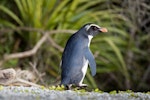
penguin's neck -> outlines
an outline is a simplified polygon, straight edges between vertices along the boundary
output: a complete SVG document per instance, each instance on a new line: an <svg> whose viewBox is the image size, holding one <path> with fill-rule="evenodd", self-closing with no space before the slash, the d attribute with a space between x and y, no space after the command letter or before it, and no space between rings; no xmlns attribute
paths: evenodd
<svg viewBox="0 0 150 100"><path fill-rule="evenodd" d="M88 43L88 47L90 47L90 44L93 37L92 35L88 35L89 42Z"/></svg>

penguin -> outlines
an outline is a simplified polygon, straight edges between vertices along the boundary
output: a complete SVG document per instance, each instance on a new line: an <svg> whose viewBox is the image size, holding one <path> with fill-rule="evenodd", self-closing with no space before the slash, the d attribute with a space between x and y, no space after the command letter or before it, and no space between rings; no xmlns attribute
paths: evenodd
<svg viewBox="0 0 150 100"><path fill-rule="evenodd" d="M107 32L107 29L105 28L100 27L97 25L92 23L88 23L83 26L75 33L69 38L66 44L64 51L62 55L62 59L60 64L61 70L61 83L59 84L66 86L70 88L73 84L74 85L78 87L87 87L87 84L82 84L84 77L85 77L88 66L88 64L89 64L91 71L92 76L95 76L96 72L96 63L93 55L89 47L90 47L90 43L93 37L99 33L103 32Z"/></svg>

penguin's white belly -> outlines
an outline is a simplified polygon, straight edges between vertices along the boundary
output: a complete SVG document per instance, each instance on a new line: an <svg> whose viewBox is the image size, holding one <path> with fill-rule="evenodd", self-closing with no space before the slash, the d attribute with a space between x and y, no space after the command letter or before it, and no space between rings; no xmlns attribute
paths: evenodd
<svg viewBox="0 0 150 100"><path fill-rule="evenodd" d="M82 84L84 78L86 74L88 66L88 60L86 60L81 70L83 74L83 76L79 84Z"/></svg>
<svg viewBox="0 0 150 100"><path fill-rule="evenodd" d="M81 70L83 74L83 76L79 84L81 85L86 74L88 66L88 62L89 63L87 59L86 58L83 66ZM88 48L90 45L90 43L93 37L92 35L88 35L89 42L88 43Z"/></svg>

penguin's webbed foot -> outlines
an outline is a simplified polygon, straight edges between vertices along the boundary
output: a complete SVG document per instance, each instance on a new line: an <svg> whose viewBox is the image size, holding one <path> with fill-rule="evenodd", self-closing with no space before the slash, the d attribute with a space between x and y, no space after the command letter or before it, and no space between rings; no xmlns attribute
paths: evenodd
<svg viewBox="0 0 150 100"><path fill-rule="evenodd" d="M80 89L86 88L88 85L86 84L82 84L74 85L76 84L72 85L74 84L69 84L65 85L65 86L67 90L71 90L73 88L78 87Z"/></svg>
<svg viewBox="0 0 150 100"><path fill-rule="evenodd" d="M71 90L72 84L68 84L67 86L66 84L66 89L69 90Z"/></svg>
<svg viewBox="0 0 150 100"><path fill-rule="evenodd" d="M85 88L89 85L85 84L79 84L75 85L77 87L75 88L79 90L82 89L87 89Z"/></svg>

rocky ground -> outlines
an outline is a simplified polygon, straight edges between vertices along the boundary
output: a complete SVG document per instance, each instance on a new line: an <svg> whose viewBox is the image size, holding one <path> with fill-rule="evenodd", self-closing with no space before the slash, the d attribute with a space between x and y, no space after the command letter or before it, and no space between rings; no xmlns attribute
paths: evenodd
<svg viewBox="0 0 150 100"><path fill-rule="evenodd" d="M63 90L64 91L56 90L51 90L46 88L28 87L19 87L11 86L6 87L0 86L0 100L150 100L150 93L144 93L136 92L138 93L131 92L127 93L129 92L110 93L102 92L104 93L96 92L89 92L81 91Z"/></svg>

